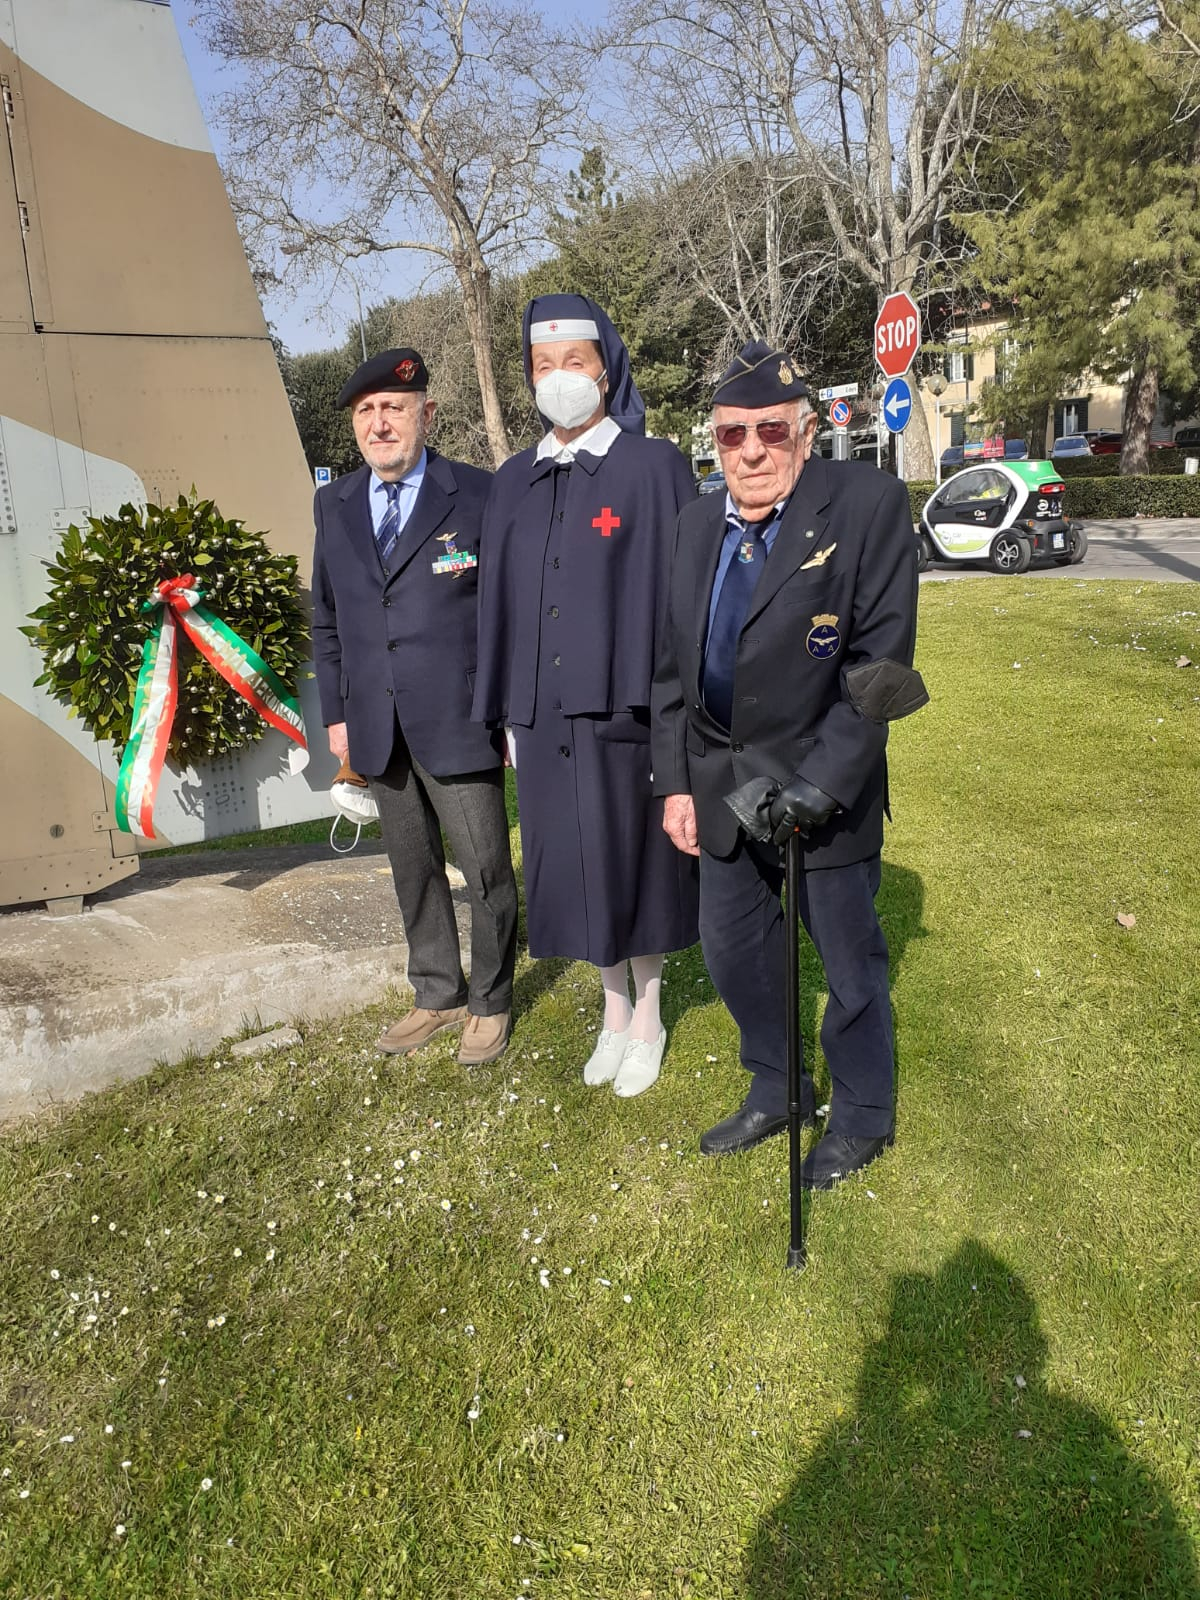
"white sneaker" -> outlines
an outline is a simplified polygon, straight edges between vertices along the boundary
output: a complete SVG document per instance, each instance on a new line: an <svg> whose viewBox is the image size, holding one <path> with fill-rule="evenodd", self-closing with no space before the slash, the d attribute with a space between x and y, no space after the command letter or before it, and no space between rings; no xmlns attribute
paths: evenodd
<svg viewBox="0 0 1200 1600"><path fill-rule="evenodd" d="M614 1093L621 1097L632 1097L642 1093L653 1085L659 1076L666 1040L665 1028L661 1030L656 1041L631 1040L628 1044L614 1083Z"/></svg>
<svg viewBox="0 0 1200 1600"><path fill-rule="evenodd" d="M620 1069L626 1050L628 1039L628 1029L618 1033L604 1028L599 1036L592 1054L583 1069L583 1078L586 1085L595 1086L612 1082Z"/></svg>

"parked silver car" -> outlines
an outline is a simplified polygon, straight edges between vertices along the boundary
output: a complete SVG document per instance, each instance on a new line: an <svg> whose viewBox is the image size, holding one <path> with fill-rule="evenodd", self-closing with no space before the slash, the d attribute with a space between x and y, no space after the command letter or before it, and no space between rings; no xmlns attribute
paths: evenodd
<svg viewBox="0 0 1200 1600"><path fill-rule="evenodd" d="M1089 456L1093 453L1089 440L1082 434L1073 434L1055 438L1050 454L1052 460L1056 459Z"/></svg>

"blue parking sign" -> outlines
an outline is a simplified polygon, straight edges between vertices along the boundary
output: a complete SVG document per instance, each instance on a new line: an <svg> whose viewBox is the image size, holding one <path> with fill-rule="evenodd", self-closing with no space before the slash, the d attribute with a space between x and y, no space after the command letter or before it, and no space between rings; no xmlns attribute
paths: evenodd
<svg viewBox="0 0 1200 1600"><path fill-rule="evenodd" d="M314 471L315 485L319 487L330 484L332 480L332 470L328 467L317 467Z"/></svg>

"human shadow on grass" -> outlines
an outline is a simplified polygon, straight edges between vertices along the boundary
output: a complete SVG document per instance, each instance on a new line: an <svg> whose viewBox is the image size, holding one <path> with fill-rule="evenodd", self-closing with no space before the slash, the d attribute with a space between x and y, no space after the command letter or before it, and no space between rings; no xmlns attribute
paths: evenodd
<svg viewBox="0 0 1200 1600"><path fill-rule="evenodd" d="M570 960L563 958L532 959L529 964L515 979L513 993L513 1015L518 1019L526 1017L532 1012L541 996L551 990L563 976L571 965Z"/></svg>
<svg viewBox="0 0 1200 1600"><path fill-rule="evenodd" d="M927 936L923 925L924 889L920 875L910 869L884 861L876 903L889 946L889 984L893 984L910 941ZM807 937L801 936L801 1030L805 1042L806 1064L811 1070L815 1055L813 1044L817 1036L816 1007L826 985L819 960ZM541 995L553 987L571 964L567 959L536 959L519 975L514 986L514 1017L528 1015ZM664 991L663 1012L668 1031L673 1031L692 1007L709 1003L707 996L696 999L689 984L682 988L677 984ZM520 895L518 948L527 949L523 874L518 866L516 874ZM702 966L702 954L699 944L684 954Z"/></svg>
<svg viewBox="0 0 1200 1600"><path fill-rule="evenodd" d="M823 1437L802 1474L757 1529L746 1554L746 1600L898 1600L910 1594L932 1600L1157 1600L1200 1600L1200 1577L1191 1545L1167 1494L1099 1413L1049 1385L1042 1375L1046 1352L1035 1301L1005 1263L977 1241L967 1239L935 1274L909 1273L895 1278L887 1330L864 1357L854 1405Z"/></svg>

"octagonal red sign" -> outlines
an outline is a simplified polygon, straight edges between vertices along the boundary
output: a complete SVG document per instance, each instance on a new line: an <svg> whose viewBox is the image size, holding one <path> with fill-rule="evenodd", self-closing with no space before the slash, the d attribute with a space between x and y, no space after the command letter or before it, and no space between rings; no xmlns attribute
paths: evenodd
<svg viewBox="0 0 1200 1600"><path fill-rule="evenodd" d="M890 378L900 377L907 372L921 346L920 318L916 304L906 292L900 291L889 295L882 304L875 323L874 334L875 357L882 371Z"/></svg>

